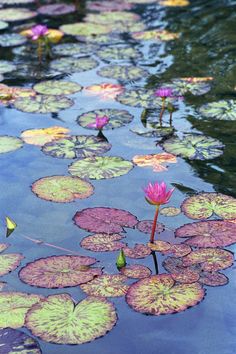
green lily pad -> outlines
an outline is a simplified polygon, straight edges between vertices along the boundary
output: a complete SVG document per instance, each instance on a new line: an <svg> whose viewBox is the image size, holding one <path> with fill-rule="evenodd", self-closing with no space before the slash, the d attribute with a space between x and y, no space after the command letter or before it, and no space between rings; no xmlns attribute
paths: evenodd
<svg viewBox="0 0 236 354"><path fill-rule="evenodd" d="M127 292L129 288L129 285L126 285L125 282L127 279L127 277L123 275L119 274L110 275L108 274L104 274L102 275L97 277L91 281L86 284L84 284L80 286L83 291L88 295L90 296L107 297L115 297L124 296Z"/></svg>
<svg viewBox="0 0 236 354"><path fill-rule="evenodd" d="M22 254L15 254L12 253L8 254L0 255L0 276L3 276L15 270L20 264L24 257Z"/></svg>
<svg viewBox="0 0 236 354"><path fill-rule="evenodd" d="M136 311L146 314L155 315L161 315L165 314L178 313L183 311L190 307L197 305L201 301L203 300L205 293L204 289L198 283L188 284L176 284L171 275L162 274L160 275L151 276L148 278L142 279L135 283L130 287L126 296L126 300L129 306Z"/></svg>
<svg viewBox="0 0 236 354"><path fill-rule="evenodd" d="M181 212L180 208L175 207L171 206L173 207L165 207L160 210L160 214L168 217L173 217L179 215Z"/></svg>
<svg viewBox="0 0 236 354"><path fill-rule="evenodd" d="M98 24L94 25L94 23L83 23L79 23L67 24L60 26L60 30L64 33L68 35L77 36L93 36L91 35L97 36L102 34L106 34L110 32L110 27L109 27L105 24Z"/></svg>
<svg viewBox="0 0 236 354"><path fill-rule="evenodd" d="M23 147L23 141L19 138L14 137L10 136L0 136L0 154L11 152L19 149Z"/></svg>
<svg viewBox="0 0 236 354"><path fill-rule="evenodd" d="M82 86L74 82L55 80L51 80L47 81L44 81L37 84L33 87L35 91L41 94L46 95L53 95L57 96L62 95L68 95L73 94L82 90Z"/></svg>
<svg viewBox="0 0 236 354"><path fill-rule="evenodd" d="M46 154L58 158L65 158L72 159L76 158L81 159L92 157L96 155L100 155L110 150L112 145L98 137L90 135L77 135L79 136L64 137L66 138L59 139L46 144L42 147L42 151Z"/></svg>
<svg viewBox="0 0 236 354"><path fill-rule="evenodd" d="M96 179L104 179L118 177L128 173L134 167L131 161L125 160L120 157L109 156L99 157L95 156L91 157L72 163L69 167L69 173L76 176L83 178Z"/></svg>
<svg viewBox="0 0 236 354"><path fill-rule="evenodd" d="M11 47L20 45L24 44L27 40L24 36L21 35L16 33L8 33L0 35L0 46L5 47Z"/></svg>
<svg viewBox="0 0 236 354"><path fill-rule="evenodd" d="M4 30L5 29L9 26L7 22L1 21L0 22L0 30Z"/></svg>
<svg viewBox="0 0 236 354"><path fill-rule="evenodd" d="M62 344L80 344L89 342L104 335L113 328L117 320L116 312L113 304L102 298L92 297L88 297L77 304L75 304L71 297L67 294L51 295L47 299L32 307L31 310L27 313L26 322L26 326L32 333L34 335L47 342Z"/></svg>
<svg viewBox="0 0 236 354"><path fill-rule="evenodd" d="M54 46L53 50L53 54L61 56L74 56L87 55L93 53L97 50L97 45L93 44L77 43L64 43L62 44L61 44Z"/></svg>
<svg viewBox="0 0 236 354"><path fill-rule="evenodd" d="M83 42L96 44L97 45L110 45L110 44L114 45L118 44L122 44L123 42L122 38L121 38L119 33L110 33L106 34L101 34L97 35L93 34L89 35L80 35L76 37L78 40Z"/></svg>
<svg viewBox="0 0 236 354"><path fill-rule="evenodd" d="M199 111L204 117L213 119L214 120L220 120L235 121L236 119L236 100L221 100L219 101L206 104L200 107Z"/></svg>
<svg viewBox="0 0 236 354"><path fill-rule="evenodd" d="M93 279L94 277L102 274L101 268L91 268L90 266L97 262L95 258L80 256L52 256L45 258L38 259L33 262L29 263L19 271L19 278L24 282L32 286L34 286L51 289L70 287L78 286L80 284L85 283Z"/></svg>
<svg viewBox="0 0 236 354"><path fill-rule="evenodd" d="M197 96L205 94L211 90L211 85L207 82L202 81L198 82L191 81L188 79L183 79L185 78L181 79L173 79L172 81L172 85L167 84L169 85L167 86L173 89L173 94L180 96L183 96L189 93L190 93Z"/></svg>
<svg viewBox="0 0 236 354"><path fill-rule="evenodd" d="M191 134L186 134L183 138L173 137L164 142L163 146L165 151L175 154L175 155L187 158L191 160L206 160L215 158L223 154L223 150L224 146L220 141L207 136Z"/></svg>
<svg viewBox="0 0 236 354"><path fill-rule="evenodd" d="M85 128L92 129L96 129L89 126L90 124L95 122L96 116L107 116L109 119L109 123L104 126L103 130L119 128L125 125L130 123L133 119L133 115L131 115L128 111L124 110L112 109L100 109L98 110L92 111L84 113L77 118L77 123L83 127Z"/></svg>
<svg viewBox="0 0 236 354"><path fill-rule="evenodd" d="M232 197L218 193L202 193L197 195L196 195L186 199L182 204L181 208L185 215L190 218L195 219L206 219L210 217L214 214L224 219L232 219L236 218L236 199Z"/></svg>
<svg viewBox="0 0 236 354"><path fill-rule="evenodd" d="M98 62L94 59L85 57L81 58L65 57L65 58L53 60L50 65L50 68L56 71L58 71L64 73L70 73L68 74L74 73L87 71L95 68L98 66Z"/></svg>
<svg viewBox="0 0 236 354"><path fill-rule="evenodd" d="M17 67L10 62L11 61L0 60L0 74L8 73L14 71L16 68Z"/></svg>
<svg viewBox="0 0 236 354"><path fill-rule="evenodd" d="M91 235L84 238L82 240L80 244L81 247L94 252L105 252L116 251L121 249L127 245L119 240L124 239L124 236L119 234L114 234L96 233L98 234Z"/></svg>
<svg viewBox="0 0 236 354"><path fill-rule="evenodd" d="M141 244L134 244L136 245L132 248L127 246L123 248L123 249L125 256L131 258L135 259L139 259L144 258L150 255L151 253L151 252L150 248L145 245Z"/></svg>
<svg viewBox="0 0 236 354"><path fill-rule="evenodd" d="M139 89L135 89L127 90L123 93L117 96L117 101L123 104L130 106L141 108L159 108L162 106L162 102L160 98L155 96L154 94L154 90L148 90L141 88Z"/></svg>
<svg viewBox="0 0 236 354"><path fill-rule="evenodd" d="M136 66L128 65L108 65L110 66L105 66L100 69L97 73L99 75L103 77L106 77L114 79L121 81L134 81L142 79L148 76L149 75L148 71L145 70Z"/></svg>
<svg viewBox="0 0 236 354"><path fill-rule="evenodd" d="M140 136L141 136L149 138L155 138L159 140L160 141L164 139L162 138L166 138L172 135L174 131L174 128L172 127L158 127L155 129L149 128L145 128L142 126L135 126L130 129L131 132ZM137 104L139 104L138 101Z"/></svg>
<svg viewBox="0 0 236 354"><path fill-rule="evenodd" d="M21 98L16 99L14 103L14 107L19 110L24 112L31 113L39 113L43 114L50 113L56 113L60 111L68 108L72 106L74 103L72 100L66 97L60 96L38 95L34 96Z"/></svg>
<svg viewBox="0 0 236 354"><path fill-rule="evenodd" d="M24 326L25 320L25 316L28 310L43 297L33 294L29 294L18 292L0 292L0 310L1 314L0 319L0 328L6 328L8 327L16 329Z"/></svg>
<svg viewBox="0 0 236 354"><path fill-rule="evenodd" d="M28 335L21 331L9 328L4 329L0 330L0 346L2 353L3 354L12 354L16 353L21 354L40 354L42 353L39 345L37 341Z"/></svg>
<svg viewBox="0 0 236 354"><path fill-rule="evenodd" d="M37 16L37 12L28 10L29 9L23 8L17 8L17 12L15 8L7 8L5 9L0 9L0 20L8 22L22 21L30 19L36 16Z"/></svg>
<svg viewBox="0 0 236 354"><path fill-rule="evenodd" d="M103 12L98 14L94 14L90 13L85 17L85 21L90 22L101 24L105 23L109 25L109 24L113 24L117 22L125 22L123 23L132 22L136 22L140 20L140 16L136 14L131 12L119 11L112 12L108 11L109 12Z"/></svg>
<svg viewBox="0 0 236 354"><path fill-rule="evenodd" d="M142 56L141 52L140 52L134 48L129 46L108 46L110 47L103 48L97 51L96 55L103 60L108 61L117 60L115 61L124 60L132 60L141 58Z"/></svg>
<svg viewBox="0 0 236 354"><path fill-rule="evenodd" d="M77 177L65 176L53 176L49 177L45 177L40 179L33 183L32 190L38 197L48 201L58 202L62 203L71 202L77 199L83 199L87 198L93 194L94 189L92 185L88 182L81 179Z"/></svg>
<svg viewBox="0 0 236 354"><path fill-rule="evenodd" d="M133 264L133 265L122 267L120 271L121 273L122 274L129 278L137 279L141 279L149 277L152 273L150 269L147 267L143 265L139 264Z"/></svg>

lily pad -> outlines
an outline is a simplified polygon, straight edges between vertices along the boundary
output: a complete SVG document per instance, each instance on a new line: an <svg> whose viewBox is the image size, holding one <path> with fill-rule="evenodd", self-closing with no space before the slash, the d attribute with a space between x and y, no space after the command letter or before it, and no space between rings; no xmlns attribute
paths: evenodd
<svg viewBox="0 0 236 354"><path fill-rule="evenodd" d="M98 14L94 14L90 13L85 17L85 21L94 23L98 24L102 24L106 23L107 25L114 24L117 22L122 22L125 24L131 22L136 22L140 21L140 16L136 14L131 12L119 11L112 12L108 11L109 12L103 12Z"/></svg>
<svg viewBox="0 0 236 354"><path fill-rule="evenodd" d="M100 155L110 150L112 145L98 137L90 135L79 135L75 136L65 137L51 142L46 144L42 147L42 151L46 154L58 158L64 158L73 159L77 158L79 159L83 159L87 157L92 157L96 155Z"/></svg>
<svg viewBox="0 0 236 354"><path fill-rule="evenodd" d="M60 56L76 56L87 55L96 51L97 49L97 45L92 44L78 43L64 43L53 47L53 54Z"/></svg>
<svg viewBox="0 0 236 354"><path fill-rule="evenodd" d="M28 264L20 270L19 274L19 278L24 282L32 286L34 286L51 289L70 287L78 286L80 284L85 283L93 279L94 277L102 274L101 268L91 268L90 266L97 262L95 258L80 256L63 256L51 256L46 258L42 258Z"/></svg>
<svg viewBox="0 0 236 354"><path fill-rule="evenodd" d="M127 3L123 0L116 0L116 2L111 2L110 0L108 1L92 1L88 2L87 7L89 10L102 12L109 11L116 11L129 10L132 8L132 4Z"/></svg>
<svg viewBox="0 0 236 354"><path fill-rule="evenodd" d="M24 87L16 87L8 86L4 84L0 84L0 102L3 104L9 105L10 103L14 103L15 100L20 97L27 97L34 96L37 94L36 93L33 89Z"/></svg>
<svg viewBox="0 0 236 354"><path fill-rule="evenodd" d="M167 171L167 167L163 166L163 164L174 163L178 162L177 161L176 156L172 154L166 153L160 153L160 154L140 155L138 155L134 156L132 160L137 166L142 167L152 167L153 171L156 172L160 172Z"/></svg>
<svg viewBox="0 0 236 354"><path fill-rule="evenodd" d="M105 83L100 83L102 84L97 84L89 86L85 88L86 92L86 94L93 95L95 95L99 97L99 99L104 100L113 100L115 99L117 95L121 94L124 90L124 86L123 86L119 84Z"/></svg>
<svg viewBox="0 0 236 354"><path fill-rule="evenodd" d="M56 4L52 4L40 6L37 11L42 15L51 16L59 16L68 14L76 11L76 9L75 5L71 4L62 3L58 3Z"/></svg>
<svg viewBox="0 0 236 354"><path fill-rule="evenodd" d="M91 235L84 238L83 239L80 244L81 247L94 252L101 252L116 251L121 249L127 245L119 240L124 239L124 236L119 234L112 234L96 233L98 234Z"/></svg>
<svg viewBox="0 0 236 354"><path fill-rule="evenodd" d="M87 198L93 194L94 189L92 185L88 182L81 179L77 177L65 176L53 176L49 177L45 177L40 179L33 183L32 187L32 191L40 198L49 201L64 203L73 201L76 199L83 199Z"/></svg>
<svg viewBox="0 0 236 354"><path fill-rule="evenodd" d="M130 287L126 296L126 300L129 306L138 312L145 313L143 314L160 315L182 312L188 308L196 305L203 300L205 293L204 289L198 283L188 284L176 284L171 275L160 274L162 275L150 276L149 278L141 279Z"/></svg>
<svg viewBox="0 0 236 354"><path fill-rule="evenodd" d="M9 61L4 60L0 60L0 74L8 73L14 71L16 68L16 66Z"/></svg>
<svg viewBox="0 0 236 354"><path fill-rule="evenodd" d="M72 100L66 97L60 96L56 96L36 95L38 96L19 98L14 102L14 107L19 110L24 112L31 113L39 113L43 114L50 113L56 113L60 111L68 108L72 106L74 103Z"/></svg>
<svg viewBox="0 0 236 354"><path fill-rule="evenodd" d="M96 116L107 116L109 119L109 123L104 126L104 130L108 129L112 129L119 128L128 124L133 120L133 115L131 115L128 111L124 110L112 109L99 109L101 110L97 110L84 113L77 118L77 123L80 125L85 128L92 129L96 129L91 127L90 128L90 124L95 122L96 118Z"/></svg>
<svg viewBox="0 0 236 354"><path fill-rule="evenodd" d="M102 67L98 72L97 72L100 76L114 79L125 82L126 81L134 81L142 79L148 76L149 75L148 71L145 70L136 66L128 65L110 65Z"/></svg>
<svg viewBox="0 0 236 354"><path fill-rule="evenodd" d="M130 106L141 108L160 108L162 104L162 102L160 98L155 96L154 94L154 90L148 90L142 88L127 90L122 94L118 96L117 97L117 101L123 104Z"/></svg>
<svg viewBox="0 0 236 354"><path fill-rule="evenodd" d="M21 331L9 328L4 329L0 330L0 343L1 353L4 354L11 354L15 353L22 354L40 354L42 353L39 345L37 341L28 335Z"/></svg>
<svg viewBox="0 0 236 354"><path fill-rule="evenodd" d="M164 142L163 146L166 151L175 155L187 158L191 160L204 160L213 159L223 154L223 150L224 146L220 141L207 136L191 134L186 135L182 138L174 137L169 139Z"/></svg>
<svg viewBox="0 0 236 354"><path fill-rule="evenodd" d="M62 95L68 95L73 94L82 90L82 86L74 82L66 81L54 80L50 80L48 81L44 81L37 84L33 87L35 91L41 94L46 95L53 95L57 96Z"/></svg>
<svg viewBox="0 0 236 354"><path fill-rule="evenodd" d="M187 224L177 229L175 233L175 237L188 238L184 243L194 247L221 247L228 246L232 244L236 243L236 224L227 221L221 220L212 220L208 221L204 221Z"/></svg>
<svg viewBox="0 0 236 354"><path fill-rule="evenodd" d="M48 128L34 129L26 130L22 132L21 137L22 139L25 143L40 146L42 146L49 142L60 139L66 136L68 136L69 133L69 129L63 127L57 126L53 126Z"/></svg>
<svg viewBox="0 0 236 354"><path fill-rule="evenodd" d="M12 253L8 254L0 255L0 276L6 275L7 274L15 270L20 264L24 257L22 254L16 254Z"/></svg>
<svg viewBox="0 0 236 354"><path fill-rule="evenodd" d="M25 37L19 34L15 33L8 33L0 35L0 46L5 47L11 47L20 45L24 44L27 40Z"/></svg>
<svg viewBox="0 0 236 354"><path fill-rule="evenodd" d="M228 284L229 280L224 274L217 272L201 272L199 282L204 285L216 287L214 286L223 286L227 284Z"/></svg>
<svg viewBox="0 0 236 354"><path fill-rule="evenodd" d="M131 132L139 136L150 138L154 138L158 139L159 142L166 138L170 136L174 133L174 131L173 127L159 127L152 129L154 128L148 128L138 125L140 126L135 126L130 129Z"/></svg>
<svg viewBox="0 0 236 354"><path fill-rule="evenodd" d="M84 23L78 22L80 23L67 24L60 26L60 30L64 33L68 35L77 36L98 36L102 34L106 34L110 32L110 27L105 24L98 24L94 25L94 23Z"/></svg>
<svg viewBox="0 0 236 354"><path fill-rule="evenodd" d="M127 60L132 60L141 58L142 56L141 52L130 46L108 46L110 47L103 48L97 51L96 55L103 60L108 62L112 61Z"/></svg>
<svg viewBox="0 0 236 354"><path fill-rule="evenodd" d="M153 251L157 251L162 253L165 254L171 254L175 257L183 257L187 255L192 251L191 247L185 244L171 244L171 243L159 240L157 240L152 243L148 243L148 247Z"/></svg>
<svg viewBox="0 0 236 354"><path fill-rule="evenodd" d="M144 258L150 255L151 253L151 252L150 248L145 245L141 244L134 244L136 245L132 248L127 246L123 248L124 253L126 257L137 259Z"/></svg>
<svg viewBox="0 0 236 354"><path fill-rule="evenodd" d="M147 245L152 251L164 253L169 251L171 248L171 244L168 242L160 240L154 240L154 242L149 242Z"/></svg>
<svg viewBox="0 0 236 354"><path fill-rule="evenodd" d="M15 8L7 8L5 9L0 9L0 20L8 22L22 21L30 19L36 16L37 16L37 12L33 11L28 10L30 9L22 8L17 8L17 12Z"/></svg>
<svg viewBox="0 0 236 354"><path fill-rule="evenodd" d="M181 207L182 210L187 217L194 219L206 219L210 217L214 214L224 219L232 219L236 218L236 199L232 197L223 194L217 193L201 193L186 199L183 203Z"/></svg>
<svg viewBox="0 0 236 354"><path fill-rule="evenodd" d="M150 269L148 267L138 264L133 264L133 265L122 267L120 271L122 274L129 278L137 279L141 279L149 277L152 273Z"/></svg>
<svg viewBox="0 0 236 354"><path fill-rule="evenodd" d="M127 277L123 275L119 274L110 275L108 274L104 274L102 275L97 277L91 281L86 284L84 284L80 286L83 291L88 295L92 296L105 297L115 297L124 296L127 292L129 288L129 285L126 285L125 282L127 279Z"/></svg>
<svg viewBox="0 0 236 354"><path fill-rule="evenodd" d="M95 35L97 34L85 35L87 34L77 36L76 39L82 42L91 43L98 45L110 45L120 44L124 43L119 33L109 33L107 34L103 34ZM97 24L96 27L98 26Z"/></svg>
<svg viewBox="0 0 236 354"><path fill-rule="evenodd" d="M25 316L28 310L43 297L35 294L29 294L18 292L0 292L0 310L1 314L0 319L0 328L6 328L8 327L16 329L24 326L25 320Z"/></svg>
<svg viewBox="0 0 236 354"><path fill-rule="evenodd" d="M150 30L148 31L144 31L136 32L132 33L132 38L136 39L135 40L154 41L162 42L174 40L179 38L180 36L180 34L167 31L168 30Z"/></svg>
<svg viewBox="0 0 236 354"><path fill-rule="evenodd" d="M0 154L11 152L19 149L23 147L23 142L20 138L9 136L0 136Z"/></svg>
<svg viewBox="0 0 236 354"><path fill-rule="evenodd" d="M50 67L54 70L59 72L66 73L70 73L68 74L74 73L87 71L95 68L98 66L98 62L95 60L91 58L86 57L80 58L67 57L59 59L58 59L51 61Z"/></svg>
<svg viewBox="0 0 236 354"><path fill-rule="evenodd" d="M197 96L205 94L211 90L211 85L207 82L201 81L197 82L190 79L192 78L182 78L178 79L173 79L172 81L172 85L167 84L169 85L167 86L173 89L173 94L180 96L183 96L189 93L190 93Z"/></svg>
<svg viewBox="0 0 236 354"><path fill-rule="evenodd" d="M5 29L9 26L7 22L1 21L0 22L0 30L4 30Z"/></svg>
<svg viewBox="0 0 236 354"><path fill-rule="evenodd" d="M77 226L90 232L99 233L103 233L110 234L124 232L124 228L128 227L129 228L134 228L138 221L134 215L127 211L119 209L102 207L91 208L83 209L82 211L78 211L75 215L73 219Z"/></svg>
<svg viewBox="0 0 236 354"><path fill-rule="evenodd" d="M0 246L0 253L1 253L8 248L9 248L10 244L5 244L1 243Z"/></svg>
<svg viewBox="0 0 236 354"><path fill-rule="evenodd" d="M180 208L174 207L175 206L171 206L169 207L165 207L160 210L160 214L168 217L173 217L179 215L181 212Z"/></svg>
<svg viewBox="0 0 236 354"><path fill-rule="evenodd" d="M200 107L199 111L204 117L213 119L214 120L220 120L235 121L236 119L236 100L221 100L219 101L206 104Z"/></svg>
<svg viewBox="0 0 236 354"><path fill-rule="evenodd" d="M152 229L153 221L154 220L141 220L136 226L137 229L141 232L148 234L150 234ZM159 223L157 223L156 232L156 234L160 233L164 231L165 227L163 224Z"/></svg>
<svg viewBox="0 0 236 354"><path fill-rule="evenodd" d="M67 294L51 295L47 299L32 307L31 309L27 314L26 325L34 335L47 342L62 344L80 344L89 342L104 335L113 328L117 320L116 312L113 304L102 298L92 297L88 297L77 304L75 304L71 297Z"/></svg>
<svg viewBox="0 0 236 354"><path fill-rule="evenodd" d="M198 281L199 281L200 276L199 273L193 270L186 268L187 269L183 269L180 273L172 273L171 275L173 279L177 282L185 284L189 284L194 283Z"/></svg>
<svg viewBox="0 0 236 354"><path fill-rule="evenodd" d="M121 157L107 156L102 157L98 156L95 156L87 158L77 161L73 163L69 166L69 173L76 176L83 178L96 179L105 179L117 177L124 175L131 171L133 167L133 165L130 161L122 159Z"/></svg>

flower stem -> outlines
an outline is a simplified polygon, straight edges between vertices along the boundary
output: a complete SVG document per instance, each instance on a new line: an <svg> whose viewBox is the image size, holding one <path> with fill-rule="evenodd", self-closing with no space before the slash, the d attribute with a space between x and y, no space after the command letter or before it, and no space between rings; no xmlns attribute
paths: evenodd
<svg viewBox="0 0 236 354"><path fill-rule="evenodd" d="M165 109L165 99L167 98L163 97L162 100L162 108L160 114L159 121L160 119L160 126L162 126L162 119Z"/></svg>
<svg viewBox="0 0 236 354"><path fill-rule="evenodd" d="M172 126L172 120L173 122L172 118L173 112L170 112L170 116L169 121L170 126Z"/></svg>
<svg viewBox="0 0 236 354"><path fill-rule="evenodd" d="M155 271L158 276L159 273L158 260L155 252L153 250L152 253L151 252L153 258L155 270Z"/></svg>
<svg viewBox="0 0 236 354"><path fill-rule="evenodd" d="M154 217L152 229L150 239L150 243L153 243L154 241L156 228L157 222L159 211L159 204L156 208L155 215Z"/></svg>
<svg viewBox="0 0 236 354"><path fill-rule="evenodd" d="M42 45L42 41L40 40L38 40L38 45L37 52L39 63L40 64L42 64L42 54L43 50Z"/></svg>

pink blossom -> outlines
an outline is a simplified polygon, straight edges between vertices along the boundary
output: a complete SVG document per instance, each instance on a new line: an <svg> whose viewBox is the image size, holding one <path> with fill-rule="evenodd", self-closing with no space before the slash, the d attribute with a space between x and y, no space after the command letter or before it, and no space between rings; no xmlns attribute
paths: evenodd
<svg viewBox="0 0 236 354"><path fill-rule="evenodd" d="M165 183L163 182L159 184L158 182L157 182L152 185L150 182L148 185L144 190L145 194L145 197L148 203L158 206L164 204L168 203L171 196L174 190L174 188L167 191L167 187Z"/></svg>
<svg viewBox="0 0 236 354"><path fill-rule="evenodd" d="M37 25L31 28L31 34L30 36L33 41L37 40L41 37L46 37L44 36L48 33L48 29L47 26L39 24L40 25Z"/></svg>
<svg viewBox="0 0 236 354"><path fill-rule="evenodd" d="M155 96L161 97L162 98L173 97L173 90L170 88L166 87L162 87L155 92Z"/></svg>
<svg viewBox="0 0 236 354"><path fill-rule="evenodd" d="M105 116L102 116L96 115L95 122L93 123L88 124L87 127L94 128L100 130L102 130L105 125L109 122L109 117Z"/></svg>

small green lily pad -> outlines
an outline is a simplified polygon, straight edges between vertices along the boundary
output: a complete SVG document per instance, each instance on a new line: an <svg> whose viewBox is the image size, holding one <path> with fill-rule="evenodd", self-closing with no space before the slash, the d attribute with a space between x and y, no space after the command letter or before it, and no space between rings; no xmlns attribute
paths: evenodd
<svg viewBox="0 0 236 354"><path fill-rule="evenodd" d="M16 66L9 61L4 60L0 60L0 74L8 73L14 71L16 68Z"/></svg>
<svg viewBox="0 0 236 354"><path fill-rule="evenodd" d="M22 148L24 143L23 142L20 138L9 136L0 136L0 154L11 152L19 149Z"/></svg>
<svg viewBox="0 0 236 354"><path fill-rule="evenodd" d="M17 8L17 12L15 8L7 8L5 9L0 9L0 20L8 22L22 21L30 19L36 16L37 16L37 12L33 11L28 10L30 9L22 8Z"/></svg>
<svg viewBox="0 0 236 354"><path fill-rule="evenodd" d="M98 234L91 235L86 237L81 241L80 246L85 249L95 252L107 252L120 250L122 248L126 246L126 244L120 241L120 240L124 238L124 236L119 234L114 234L96 233Z"/></svg>
<svg viewBox="0 0 236 354"><path fill-rule="evenodd" d="M82 86L74 82L66 81L54 80L50 80L48 81L44 81L37 84L33 87L35 91L41 94L46 95L53 95L57 96L64 95L68 95L73 94L82 90Z"/></svg>
<svg viewBox="0 0 236 354"><path fill-rule="evenodd" d="M200 107L199 112L206 118L210 118L213 120L218 120L235 121L236 119L236 100L221 100L219 101L206 104Z"/></svg>
<svg viewBox="0 0 236 354"><path fill-rule="evenodd" d="M5 29L9 26L7 22L1 21L0 22L0 30L4 30Z"/></svg>
<svg viewBox="0 0 236 354"><path fill-rule="evenodd" d="M91 43L98 45L108 45L113 44L111 45L122 44L123 42L123 41L119 33L109 33L107 34L103 34L95 35L97 34L85 35L80 35L76 37L77 39L78 40L82 42Z"/></svg>
<svg viewBox="0 0 236 354"><path fill-rule="evenodd" d="M103 275L97 277L91 281L86 284L82 284L80 287L86 294L90 296L105 297L115 297L124 296L127 292L129 288L129 285L126 285L125 282L127 279L127 277L123 275L119 274L115 274L111 275L107 274L103 274Z"/></svg>
<svg viewBox="0 0 236 354"><path fill-rule="evenodd" d="M53 70L58 71L64 73L69 73L69 74L73 73L82 72L94 69L98 66L98 62L95 60L91 58L86 57L80 58L67 57L63 58L54 60L50 63L50 68Z"/></svg>
<svg viewBox="0 0 236 354"><path fill-rule="evenodd" d="M60 26L60 30L64 33L68 35L77 36L97 36L102 34L106 34L110 32L110 27L109 27L105 24L98 24L94 25L94 23L83 23L79 23L67 24Z"/></svg>
<svg viewBox="0 0 236 354"><path fill-rule="evenodd" d="M15 33L8 33L0 35L0 46L5 47L11 47L20 45L24 44L27 40L25 37L19 34Z"/></svg>
<svg viewBox="0 0 236 354"><path fill-rule="evenodd" d="M93 44L77 43L65 43L57 45L53 48L53 54L61 56L74 56L87 55L93 53L97 50L97 45Z"/></svg>
<svg viewBox="0 0 236 354"><path fill-rule="evenodd" d="M171 85L167 84L166 86L172 88L173 90L173 94L180 96L183 96L189 93L194 94L192 95L199 96L205 94L211 90L211 85L207 82L202 81L198 82L192 81L192 82L188 79L184 79L179 78L181 79L173 79Z"/></svg>
<svg viewBox="0 0 236 354"><path fill-rule="evenodd" d="M130 106L141 108L147 108L145 109L152 108L160 108L162 104L162 102L160 98L154 95L155 91L153 90L148 90L141 88L137 89L133 89L127 90L123 93L117 96L117 101L123 104Z"/></svg>
<svg viewBox="0 0 236 354"><path fill-rule="evenodd" d="M136 66L128 65L109 65L103 67L97 72L99 76L115 79L121 81L134 81L142 79L148 76L149 75L148 71L145 70Z"/></svg>
<svg viewBox="0 0 236 354"><path fill-rule="evenodd" d="M142 56L141 52L140 52L134 48L129 46L111 46L100 49L96 53L96 55L103 60L108 62L113 61L128 60L132 60L141 58Z"/></svg>

